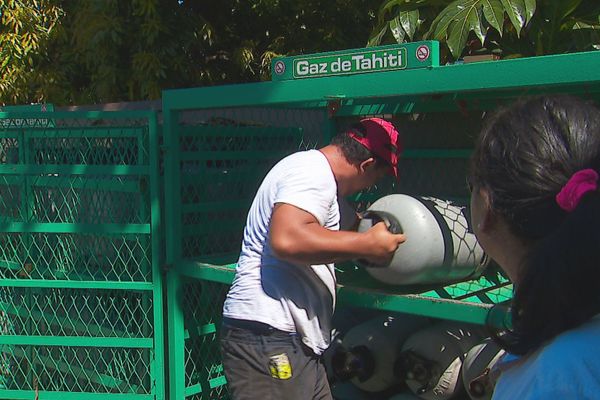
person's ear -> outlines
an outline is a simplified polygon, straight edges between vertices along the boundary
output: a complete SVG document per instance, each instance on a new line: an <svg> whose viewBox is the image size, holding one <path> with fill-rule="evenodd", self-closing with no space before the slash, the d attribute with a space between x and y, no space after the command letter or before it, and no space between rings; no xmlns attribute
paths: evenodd
<svg viewBox="0 0 600 400"><path fill-rule="evenodd" d="M479 188L479 194L481 197L483 207L482 208L482 217L480 220L480 225L479 229L483 232L488 232L492 230L495 226L497 222L498 215L494 211L491 204L491 198L489 192L483 188Z"/></svg>
<svg viewBox="0 0 600 400"><path fill-rule="evenodd" d="M376 162L375 158L374 157L370 157L363 161L359 164L359 171L362 173L364 173L368 168L373 167L375 166Z"/></svg>

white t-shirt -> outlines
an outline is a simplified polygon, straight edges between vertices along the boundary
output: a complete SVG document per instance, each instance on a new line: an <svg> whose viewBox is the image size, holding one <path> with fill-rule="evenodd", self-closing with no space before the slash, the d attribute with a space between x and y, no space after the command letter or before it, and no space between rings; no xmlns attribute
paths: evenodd
<svg viewBox="0 0 600 400"><path fill-rule="evenodd" d="M275 203L287 203L311 213L324 228L339 231L340 214L337 199L337 187L331 167L323 154L317 150L309 150L292 154L275 165L267 175L260 186L248 214L241 251L234 280L225 300L223 316L230 318L259 321L280 330L299 334L305 344L317 354L321 354L330 344L331 319L335 305L336 282L334 264L312 265L294 265L276 258L269 245L269 228L272 211Z"/></svg>
<svg viewBox="0 0 600 400"><path fill-rule="evenodd" d="M600 399L600 314L578 328L562 333L545 346L534 353L521 359L508 354L499 366L502 372L496 384L492 400L576 399Z"/></svg>

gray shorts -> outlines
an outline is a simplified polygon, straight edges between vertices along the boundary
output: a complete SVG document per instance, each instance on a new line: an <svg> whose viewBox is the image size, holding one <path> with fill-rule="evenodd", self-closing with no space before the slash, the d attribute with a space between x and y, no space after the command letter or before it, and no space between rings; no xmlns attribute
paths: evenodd
<svg viewBox="0 0 600 400"><path fill-rule="evenodd" d="M252 399L269 400L332 400L332 396L324 367L320 359L306 346L302 343L298 335L271 329L259 332L241 328L223 326L220 340L223 365L231 400L248 400Z"/></svg>

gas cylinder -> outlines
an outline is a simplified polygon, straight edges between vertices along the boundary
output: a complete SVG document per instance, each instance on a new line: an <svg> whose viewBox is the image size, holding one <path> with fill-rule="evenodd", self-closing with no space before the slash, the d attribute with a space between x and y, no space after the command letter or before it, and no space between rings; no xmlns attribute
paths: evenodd
<svg viewBox="0 0 600 400"><path fill-rule="evenodd" d="M393 372L395 356L400 349L403 342L411 333L427 324L428 320L422 317L405 314L379 316L354 327L343 336L341 345L336 348L331 358L332 367L336 378L340 381L350 381L360 389L369 392L380 392L400 382Z"/></svg>
<svg viewBox="0 0 600 400"><path fill-rule="evenodd" d="M350 382L335 382L330 385L332 396L335 400L372 400L369 393L363 391Z"/></svg>
<svg viewBox="0 0 600 400"><path fill-rule="evenodd" d="M488 338L476 345L468 351L462 366L462 375L464 386L470 399L475 400L488 400L492 398L494 387L494 383L490 377L490 371L502 357L506 352L496 343L492 339Z"/></svg>
<svg viewBox="0 0 600 400"><path fill-rule="evenodd" d="M358 264L365 267L369 274L377 280L389 284L400 285L448 283L479 276L487 264L487 258L469 225L469 212L465 206L458 205L450 201L431 197L422 197L399 194L392 194L378 199L365 212L358 226L358 231L363 232L371 228L374 224L383 220L391 231L405 234L407 238L406 242L401 244L388 265L372 265L358 259Z"/></svg>
<svg viewBox="0 0 600 400"><path fill-rule="evenodd" d="M381 314L381 312L376 310L363 308L338 307L335 311L332 320L331 341L329 346L324 352L321 357L327 373L328 379L331 383L337 381L332 364L332 356L337 353L342 345L342 339L346 333L356 326L368 321Z"/></svg>
<svg viewBox="0 0 600 400"><path fill-rule="evenodd" d="M413 333L403 344L394 367L394 372L397 378L404 380L410 390L422 399L431 400L441 400L450 399L463 391L461 372L462 363L468 351L475 345L483 340L484 336L482 328L474 325L448 321L440 321L432 325Z"/></svg>
<svg viewBox="0 0 600 400"><path fill-rule="evenodd" d="M387 399L389 400L419 400L420 398L411 392L409 391L402 391L404 392L397 393L392 396Z"/></svg>

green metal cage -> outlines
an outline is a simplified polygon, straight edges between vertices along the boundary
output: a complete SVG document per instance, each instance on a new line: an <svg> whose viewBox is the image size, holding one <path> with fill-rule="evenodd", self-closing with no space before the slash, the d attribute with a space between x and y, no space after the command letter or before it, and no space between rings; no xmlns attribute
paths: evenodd
<svg viewBox="0 0 600 400"><path fill-rule="evenodd" d="M468 158L483 115L487 111L520 97L546 93L569 93L596 99L600 90L600 52L585 53L456 65L439 66L434 62L422 68L312 78L275 80L271 82L165 91L162 96L166 154L165 162L168 289L170 398L210 399L227 397L226 383L219 360L218 335L222 303L233 275L246 213L258 184L270 166L282 156L301 149L325 145L338 128L361 117L380 116L393 119L406 139L399 184L388 181L351 199L360 211L383 194L398 193L434 196L462 202L469 201L465 180ZM482 324L491 306L511 299L512 284L492 266L481 278L435 287L395 287L373 282L362 270L351 263L339 265L339 308L367 308Z"/></svg>

